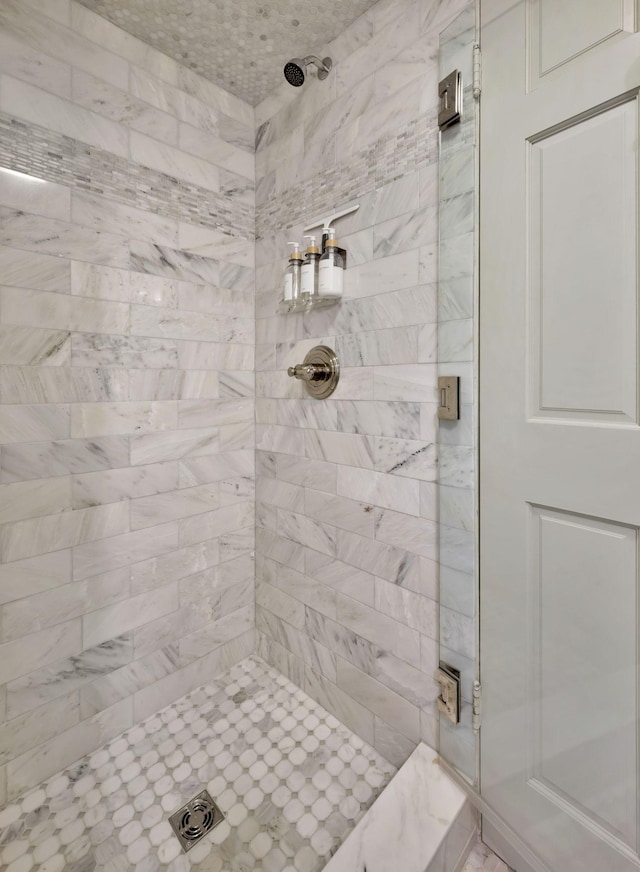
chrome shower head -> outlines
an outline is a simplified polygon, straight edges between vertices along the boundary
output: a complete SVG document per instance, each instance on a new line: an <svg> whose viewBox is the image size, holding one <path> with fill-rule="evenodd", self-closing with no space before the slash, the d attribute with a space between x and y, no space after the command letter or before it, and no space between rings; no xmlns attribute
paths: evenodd
<svg viewBox="0 0 640 872"><path fill-rule="evenodd" d="M284 67L284 76L288 83L295 87L299 87L303 85L305 80L307 66L312 64L316 67L318 71L317 75L320 80L326 79L332 67L332 60L329 56L321 60L314 56L308 56L304 59L298 58L294 58L287 62Z"/></svg>
<svg viewBox="0 0 640 872"><path fill-rule="evenodd" d="M287 62L284 67L284 74L285 78L289 84L295 87L300 87L304 83L306 66L304 60L298 58L294 58Z"/></svg>

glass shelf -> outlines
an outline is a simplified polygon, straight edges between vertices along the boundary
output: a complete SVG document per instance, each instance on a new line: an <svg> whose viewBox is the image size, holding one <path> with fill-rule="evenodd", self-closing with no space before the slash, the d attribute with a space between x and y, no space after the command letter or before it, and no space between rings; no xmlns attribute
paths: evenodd
<svg viewBox="0 0 640 872"><path fill-rule="evenodd" d="M342 296L319 296L311 297L307 296L291 301L280 301L278 308L278 314L287 314L299 312L308 312L315 309L326 308L337 304L342 298Z"/></svg>

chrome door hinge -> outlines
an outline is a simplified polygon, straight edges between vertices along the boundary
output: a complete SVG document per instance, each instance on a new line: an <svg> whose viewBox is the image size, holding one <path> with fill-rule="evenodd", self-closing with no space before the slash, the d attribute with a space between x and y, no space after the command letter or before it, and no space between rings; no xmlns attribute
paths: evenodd
<svg viewBox="0 0 640 872"><path fill-rule="evenodd" d="M437 411L437 415L439 419L450 420L460 420L460 377L456 376L438 376L439 405Z"/></svg>
<svg viewBox="0 0 640 872"><path fill-rule="evenodd" d="M456 725L460 722L461 704L461 680L460 671L445 662L440 661L438 670L436 672L436 679L440 687L440 694L437 700L437 705L438 711L444 715L450 722Z"/></svg>
<svg viewBox="0 0 640 872"><path fill-rule="evenodd" d="M472 726L475 734L479 733L481 726L481 705L482 687L479 681L475 681L473 685L472 717Z"/></svg>
<svg viewBox="0 0 640 872"><path fill-rule="evenodd" d="M479 100L482 88L481 50L479 44L474 44L473 49L473 95L475 100Z"/></svg>

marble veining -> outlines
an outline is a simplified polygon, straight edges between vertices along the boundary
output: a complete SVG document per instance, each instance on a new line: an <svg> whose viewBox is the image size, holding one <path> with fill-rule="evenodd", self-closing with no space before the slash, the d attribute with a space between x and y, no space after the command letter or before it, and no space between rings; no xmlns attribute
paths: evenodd
<svg viewBox="0 0 640 872"><path fill-rule="evenodd" d="M129 632L108 640L51 666L44 667L9 683L7 687L7 715L12 718L36 708L40 705L75 689L101 675L106 674L121 667L131 659L133 638Z"/></svg>
<svg viewBox="0 0 640 872"><path fill-rule="evenodd" d="M31 288L48 291L68 292L70 285L70 262L63 258L59 258L36 252L26 252L8 247L0 246L0 266L2 271L3 283L9 286ZM13 182L12 187L15 195L19 187L21 196L12 198L14 207L19 202L24 205L24 185L17 185ZM55 186L55 198L59 196L60 190L65 191L61 186ZM4 178L0 182L0 189L6 190L6 182Z"/></svg>
<svg viewBox="0 0 640 872"><path fill-rule="evenodd" d="M102 233L67 222L28 214L5 207L0 207L0 244L28 251L32 250L62 257L82 259L90 259L98 263L108 263L115 266L127 267L129 263L129 253L126 239L116 234Z"/></svg>
<svg viewBox="0 0 640 872"><path fill-rule="evenodd" d="M426 745L420 744L400 770L380 798L360 822L325 868L327 872L346 872L352 870L367 870L378 872L400 867L407 872L426 872L431 868L441 868L446 872L452 872L474 838L475 824L473 815L466 806L465 794L439 767L436 753Z"/></svg>
<svg viewBox="0 0 640 872"><path fill-rule="evenodd" d="M69 363L71 343L71 335L69 331L52 330L26 327L4 326L0 326L0 364L13 364L21 366L36 366L40 365L61 366Z"/></svg>
<svg viewBox="0 0 640 872"><path fill-rule="evenodd" d="M128 438L113 436L89 440L80 439L7 445L3 450L0 461L3 482L26 480L36 478L44 478L48 475L60 475L91 472L97 470L124 467L128 466Z"/></svg>

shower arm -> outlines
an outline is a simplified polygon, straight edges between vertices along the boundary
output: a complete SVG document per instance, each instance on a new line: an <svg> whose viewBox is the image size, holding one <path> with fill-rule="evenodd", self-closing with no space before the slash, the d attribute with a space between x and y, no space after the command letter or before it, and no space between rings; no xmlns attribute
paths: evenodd
<svg viewBox="0 0 640 872"><path fill-rule="evenodd" d="M331 69L331 66L328 65L322 60L316 56L311 55L304 58L305 65L314 64L318 69L328 73Z"/></svg>

